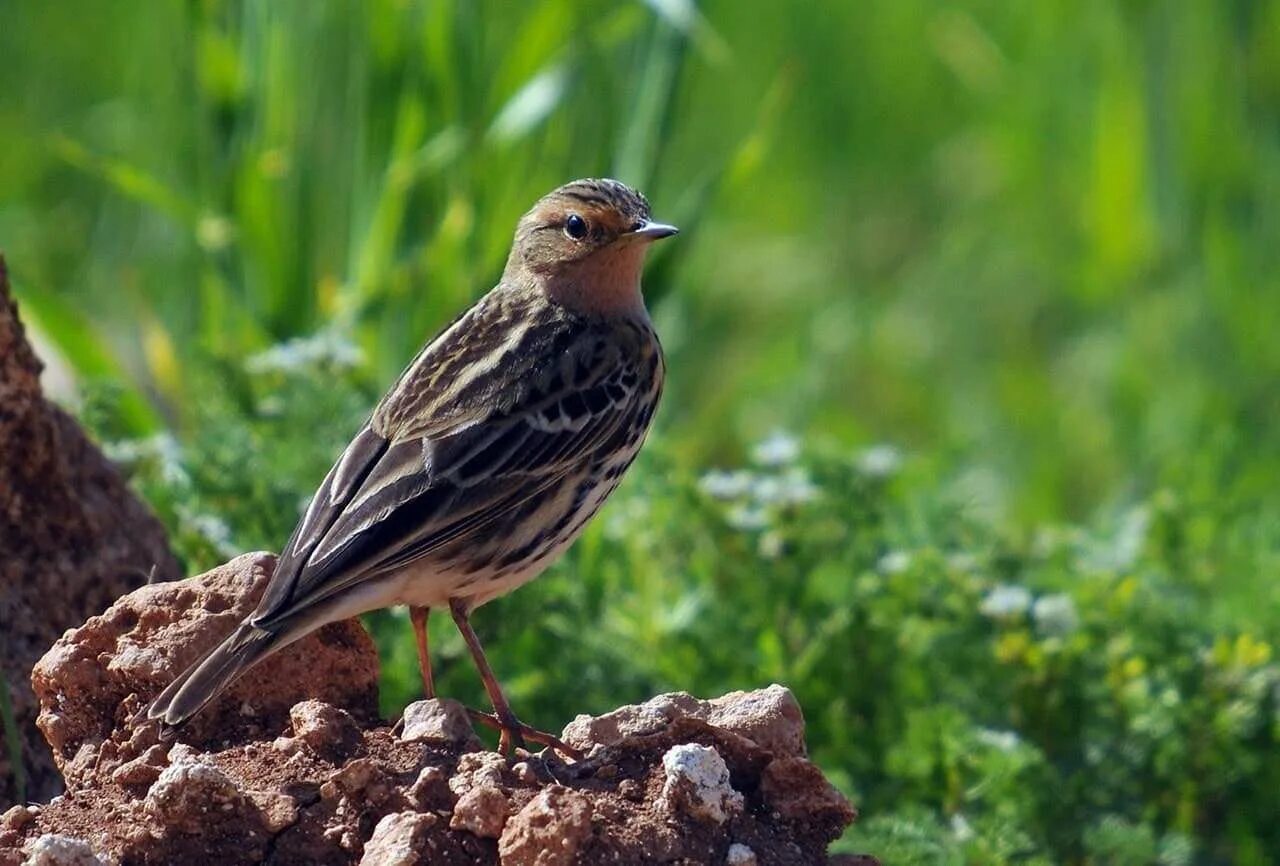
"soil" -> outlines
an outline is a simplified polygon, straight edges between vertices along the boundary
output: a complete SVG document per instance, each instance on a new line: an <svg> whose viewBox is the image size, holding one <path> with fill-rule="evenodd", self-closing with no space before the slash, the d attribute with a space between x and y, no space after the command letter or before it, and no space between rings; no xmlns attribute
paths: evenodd
<svg viewBox="0 0 1280 866"><path fill-rule="evenodd" d="M575 762L546 750L507 757L481 749L464 708L449 699L418 702L395 724L376 717L377 653L363 627L355 620L330 625L259 665L172 738L162 739L154 722L134 727L129 720L170 678L231 629L261 595L275 562L269 554L248 554L197 578L142 587L62 637L37 664L32 678L41 707L39 723L67 780L67 792L42 806L15 806L0 818L0 864L161 863L496 864L531 866L608 863L826 864L828 846L856 818L853 808L805 756L803 717L791 691L779 686L702 701L683 694L665 695L594 718L578 717L562 735L586 756Z"/></svg>

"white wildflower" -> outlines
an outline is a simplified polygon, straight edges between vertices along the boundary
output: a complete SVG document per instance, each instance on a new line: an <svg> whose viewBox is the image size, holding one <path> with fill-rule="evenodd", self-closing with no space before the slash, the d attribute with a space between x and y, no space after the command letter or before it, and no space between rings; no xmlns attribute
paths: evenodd
<svg viewBox="0 0 1280 866"><path fill-rule="evenodd" d="M751 488L755 478L750 472L742 471L710 470L699 479L698 485L700 490L706 495L716 499L729 500L743 496Z"/></svg>
<svg viewBox="0 0 1280 866"><path fill-rule="evenodd" d="M258 374L274 372L288 373L319 366L329 366L341 368L355 368L363 362L363 353L354 343L332 331L322 331L310 336L291 339L271 347L248 358L245 363L245 368L248 372Z"/></svg>
<svg viewBox="0 0 1280 866"><path fill-rule="evenodd" d="M896 474L902 466L902 454L896 447L886 444L879 444L863 450L856 458L856 465L859 472L868 477L876 479L886 479Z"/></svg>
<svg viewBox="0 0 1280 866"><path fill-rule="evenodd" d="M233 541L231 527L222 519L214 515L198 512L186 506L178 506L178 517L186 528L204 539L221 555L229 558L237 555L241 552Z"/></svg>
<svg viewBox="0 0 1280 866"><path fill-rule="evenodd" d="M779 533L775 531L769 531L762 534L759 539L758 546L759 553L762 558L771 560L779 558L783 552L785 543L783 536Z"/></svg>
<svg viewBox="0 0 1280 866"><path fill-rule="evenodd" d="M1016 617L1026 613L1032 602L1031 593L1025 588L1014 585L1000 585L991 591L982 602L979 609L982 614L995 619L1003 619Z"/></svg>
<svg viewBox="0 0 1280 866"><path fill-rule="evenodd" d="M977 733L977 739L983 744L1005 753L1013 752L1021 746L1022 740L1016 732L982 728Z"/></svg>
<svg viewBox="0 0 1280 866"><path fill-rule="evenodd" d="M1079 617L1073 600L1065 594L1053 594L1037 599L1032 607L1032 613L1038 631L1047 636L1063 637L1071 633L1079 626Z"/></svg>
<svg viewBox="0 0 1280 866"><path fill-rule="evenodd" d="M779 476L761 478L753 485L752 490L755 500L762 504L785 506L804 504L816 498L819 490L809 479L808 475L802 469L794 468Z"/></svg>
<svg viewBox="0 0 1280 866"><path fill-rule="evenodd" d="M762 508L755 506L740 505L730 509L725 518L730 526L741 531L756 531L766 528L769 524L769 518L767 512Z"/></svg>
<svg viewBox="0 0 1280 866"><path fill-rule="evenodd" d="M911 557L909 553L905 551L898 550L888 552L882 556L877 564L878 569L882 572L888 574L900 574L906 571L910 567L911 561Z"/></svg>
<svg viewBox="0 0 1280 866"><path fill-rule="evenodd" d="M109 443L103 449L111 461L127 465L150 461L154 461L161 479L168 486L183 486L189 483L190 478L183 464L183 455L181 446L173 435L165 431L146 438Z"/></svg>
<svg viewBox="0 0 1280 866"><path fill-rule="evenodd" d="M783 431L775 431L757 445L752 453L753 460L759 464L766 466L781 466L791 463L798 457L800 449L798 440L793 436Z"/></svg>
<svg viewBox="0 0 1280 866"><path fill-rule="evenodd" d="M975 834L970 822L960 813L955 813L951 818L950 822L952 832L957 841L964 842L973 838Z"/></svg>

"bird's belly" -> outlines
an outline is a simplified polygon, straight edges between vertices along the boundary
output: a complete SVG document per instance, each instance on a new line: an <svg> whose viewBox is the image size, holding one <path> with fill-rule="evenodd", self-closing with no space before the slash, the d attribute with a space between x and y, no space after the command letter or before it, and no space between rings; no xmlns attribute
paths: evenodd
<svg viewBox="0 0 1280 866"><path fill-rule="evenodd" d="M637 448L626 454L619 455L605 466L561 487L546 505L514 525L506 526L496 537L480 543L465 539L408 568L399 577L398 599L400 603L426 607L446 606L451 599L466 599L477 607L536 578L572 544L615 488Z"/></svg>

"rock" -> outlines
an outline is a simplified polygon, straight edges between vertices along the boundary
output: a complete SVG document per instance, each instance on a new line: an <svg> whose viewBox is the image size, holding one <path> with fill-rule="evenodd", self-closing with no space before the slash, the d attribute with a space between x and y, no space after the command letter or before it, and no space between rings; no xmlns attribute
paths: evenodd
<svg viewBox="0 0 1280 866"><path fill-rule="evenodd" d="M365 846L360 866L413 866L421 861L426 831L434 825L437 819L433 815L410 812L388 814L378 822L369 841Z"/></svg>
<svg viewBox="0 0 1280 866"><path fill-rule="evenodd" d="M718 752L713 748L694 744L680 744L667 751L662 761L666 776L662 792L662 803L669 811L677 813L683 811L698 818L721 824L743 809L744 799L730 784L728 768Z"/></svg>
<svg viewBox="0 0 1280 866"><path fill-rule="evenodd" d="M751 740L777 757L802 757L806 755L805 736L805 724L802 711L793 693L782 685L774 684L762 689L748 692L738 691L704 702L707 712L705 720L714 726L725 729Z"/></svg>
<svg viewBox="0 0 1280 866"><path fill-rule="evenodd" d="M249 791L248 796L261 815L265 830L271 834L275 834L295 824L299 817L298 803L294 797L278 791Z"/></svg>
<svg viewBox="0 0 1280 866"><path fill-rule="evenodd" d="M275 557L259 553L244 555L205 574L186 580L145 586L118 600L104 613L62 636L37 664L31 680L42 705L38 723L53 750L55 760L72 788L81 781L90 765L102 769L105 758L94 750L118 728L120 724L229 632L255 607L274 567ZM309 697L368 716L376 715L378 665L376 647L357 620L331 624L289 646L248 671L223 694L176 733L182 741L209 748L254 736L264 727L282 726L291 707Z"/></svg>
<svg viewBox="0 0 1280 866"><path fill-rule="evenodd" d="M7 748L0 748L0 810L19 799L48 799L64 787L52 757L35 725L38 701L28 682L33 665L60 634L106 608L116 597L146 582L149 575L168 580L180 573L159 523L131 491L126 482L70 416L44 398L40 384L41 363L29 343L10 295L4 263L0 258L0 624L0 687L8 691L17 728L26 780L25 791L19 792Z"/></svg>
<svg viewBox="0 0 1280 866"><path fill-rule="evenodd" d="M554 785L544 789L520 810L506 825L499 842L499 853L503 866L571 866L584 841L592 835L592 803L584 794L559 785Z"/></svg>
<svg viewBox="0 0 1280 866"><path fill-rule="evenodd" d="M230 779L215 766L203 762L177 763L165 769L147 793L145 803L146 812L161 827L196 834L209 820L211 814L221 817L221 813L235 810L244 803L245 798Z"/></svg>
<svg viewBox="0 0 1280 866"><path fill-rule="evenodd" d="M58 834L46 834L39 837L27 850L26 866L106 866L95 853L88 843L80 839Z"/></svg>
<svg viewBox="0 0 1280 866"><path fill-rule="evenodd" d="M477 787L501 787L507 765L506 761L500 754L490 752L465 753L459 760L455 775L449 780L449 787L456 795L461 795Z"/></svg>
<svg viewBox="0 0 1280 866"><path fill-rule="evenodd" d="M318 754L341 757L349 753L360 740L360 733L350 714L343 710L321 701L307 700L295 704L290 710L290 719L295 738L301 741Z"/></svg>
<svg viewBox="0 0 1280 866"><path fill-rule="evenodd" d="M676 694L580 723L579 728L608 742L607 753L568 767L549 755L512 762L494 752L478 751L458 707L446 701L426 702L408 713L408 735L375 716L376 659L371 643L354 622L310 636L250 674L169 741L161 742L155 725L130 726L128 719L199 650L183 643L216 641L252 605L274 562L265 555L249 555L193 580L140 589L60 640L37 671L43 725L73 783L65 795L37 808L12 809L0 816L0 866L17 866L49 834L88 841L97 857L111 863L355 863L535 864L671 862L724 864L735 843L749 846L757 862L825 866L829 842L839 837L854 811L803 756L799 713L787 710L788 692L774 688L705 702Z"/></svg>
<svg viewBox="0 0 1280 866"><path fill-rule="evenodd" d="M447 776L441 767L426 766L419 773L415 781L407 793L409 801L422 810L436 809L443 810L451 810L454 799Z"/></svg>
<svg viewBox="0 0 1280 866"><path fill-rule="evenodd" d="M569 745L588 752L594 746L614 746L628 737L650 734L661 730L673 721L682 717L696 717L705 712L702 702L683 692L658 695L639 705L626 705L597 717L579 715L563 729L561 739Z"/></svg>
<svg viewBox="0 0 1280 866"><path fill-rule="evenodd" d="M332 775L319 791L324 799L335 799L339 797L357 798L376 806L386 802L391 795L392 784L387 771L374 760L368 757L362 757L348 763Z"/></svg>
<svg viewBox="0 0 1280 866"><path fill-rule="evenodd" d="M586 751L598 746L612 746L628 737L652 734L681 719L694 718L743 736L778 756L805 756L803 715L792 691L775 684L764 689L748 692L733 692L710 701L699 700L685 693L662 694L640 705L628 705L597 717L580 715L563 730L562 739L570 745Z"/></svg>
<svg viewBox="0 0 1280 866"><path fill-rule="evenodd" d="M753 849L746 845L736 842L730 845L726 858L726 862L727 866L758 866L758 860Z"/></svg>
<svg viewBox="0 0 1280 866"><path fill-rule="evenodd" d="M38 816L39 812L38 808L24 805L15 805L0 815L0 830L13 831L21 830Z"/></svg>
<svg viewBox="0 0 1280 866"><path fill-rule="evenodd" d="M507 821L510 805L507 796L498 787L482 786L470 789L459 798L455 806L449 826L453 829L464 830L480 837L496 839L500 837Z"/></svg>
<svg viewBox="0 0 1280 866"><path fill-rule="evenodd" d="M401 739L408 741L427 741L456 743L480 747L466 709L460 702L448 699L428 699L409 704L404 711Z"/></svg>
<svg viewBox="0 0 1280 866"><path fill-rule="evenodd" d="M112 781L122 785L152 785L160 776L167 760L166 749L157 743L149 747L138 757L119 765L111 774Z"/></svg>
<svg viewBox="0 0 1280 866"><path fill-rule="evenodd" d="M816 766L801 758L785 758L772 761L764 770L760 791L771 807L783 817L790 819L846 825L854 820L857 814L847 800L822 774Z"/></svg>

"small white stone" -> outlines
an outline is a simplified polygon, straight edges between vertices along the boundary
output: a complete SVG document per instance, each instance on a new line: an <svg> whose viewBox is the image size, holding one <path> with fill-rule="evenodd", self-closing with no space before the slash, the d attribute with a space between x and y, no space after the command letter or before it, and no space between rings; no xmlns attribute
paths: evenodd
<svg viewBox="0 0 1280 866"><path fill-rule="evenodd" d="M732 843L728 851L726 862L727 866L757 866L758 860L754 851L748 846L741 843Z"/></svg>
<svg viewBox="0 0 1280 866"><path fill-rule="evenodd" d="M422 857L422 837L426 830L436 823L437 819L434 815L411 812L389 813L379 821L369 841L365 845L360 866L411 866L420 862Z"/></svg>
<svg viewBox="0 0 1280 866"><path fill-rule="evenodd" d="M459 702L448 699L429 699L408 704L403 713L403 728L399 738L404 741L414 741L419 740L466 743L475 737L467 710Z"/></svg>
<svg viewBox="0 0 1280 866"><path fill-rule="evenodd" d="M455 773L448 783L450 790L456 795L460 796L477 787L485 787L502 788L503 772L506 768L506 759L494 752L474 752L464 754L459 759Z"/></svg>
<svg viewBox="0 0 1280 866"><path fill-rule="evenodd" d="M243 796L232 781L217 766L199 761L186 761L168 766L148 790L144 806L147 813L165 827L175 826L187 832L198 831L202 817L215 809L230 811L243 801Z"/></svg>
<svg viewBox="0 0 1280 866"><path fill-rule="evenodd" d="M288 755L294 754L300 750L301 745L296 738L282 735L275 738L272 742L272 748L276 751Z"/></svg>
<svg viewBox="0 0 1280 866"><path fill-rule="evenodd" d="M730 816L742 810L744 801L742 795L731 787L728 769L720 755L714 748L693 744L681 744L671 748L662 759L666 778L661 798L664 805L672 811L684 810L696 817L710 820L718 824L724 823Z"/></svg>
<svg viewBox="0 0 1280 866"><path fill-rule="evenodd" d="M175 743L171 748L168 756L170 764L174 765L182 763L187 763L195 761L200 754L196 749L184 743Z"/></svg>
<svg viewBox="0 0 1280 866"><path fill-rule="evenodd" d="M538 780L537 774L529 764L528 762L522 761L513 765L511 769L513 774L519 781L529 784L535 784Z"/></svg>
<svg viewBox="0 0 1280 866"><path fill-rule="evenodd" d="M103 862L94 852L90 845L81 839L59 834L45 834L36 839L27 849L28 856L23 866L104 866Z"/></svg>

